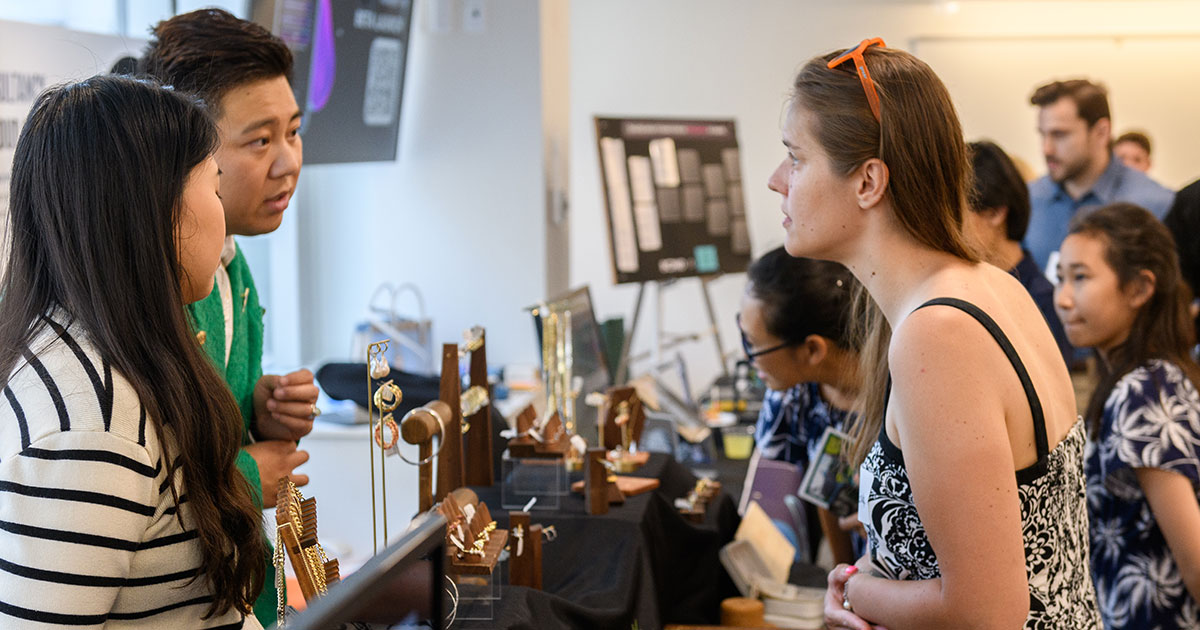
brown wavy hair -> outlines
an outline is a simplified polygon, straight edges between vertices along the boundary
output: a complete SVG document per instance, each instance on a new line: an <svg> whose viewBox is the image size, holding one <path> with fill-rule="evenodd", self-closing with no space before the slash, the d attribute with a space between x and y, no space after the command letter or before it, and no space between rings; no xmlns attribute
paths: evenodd
<svg viewBox="0 0 1200 630"><path fill-rule="evenodd" d="M1175 242L1167 228L1147 210L1134 204L1121 202L1079 213L1070 221L1069 234L1084 234L1104 242L1104 259L1117 275L1119 287L1124 290L1145 270L1154 274L1153 296L1138 310L1126 341L1111 351L1100 366L1100 380L1090 399L1085 417L1090 431L1096 434L1105 403L1112 389L1124 375L1151 360L1161 359L1178 365L1195 386L1200 387L1200 367L1189 353L1196 340L1189 308L1193 294L1182 277Z"/></svg>
<svg viewBox="0 0 1200 630"><path fill-rule="evenodd" d="M961 226L970 178L970 165L961 127L946 87L928 65L905 51L870 46L863 55L880 99L881 119L877 121L870 109L865 93L852 62L829 70L827 63L845 51L836 51L809 60L798 73L793 84L791 108L803 108L816 118L812 129L835 170L846 176L869 159L880 158L889 172L886 195L900 224L918 243L975 263L980 257L965 241ZM879 308L864 287L856 292L855 309L856 334L861 340L860 369L864 383L855 406L859 419L852 429L851 464L860 464L873 444L883 422L888 376L887 350L892 331Z"/></svg>
<svg viewBox="0 0 1200 630"><path fill-rule="evenodd" d="M255 508L247 482L234 465L242 430L241 414L227 387L197 343L185 314L181 282L185 273L178 259L183 191L190 173L214 152L219 138L213 122L199 102L159 85L124 77L101 76L47 90L35 102L16 146L12 170L8 240L10 251L0 291L0 378L7 379L33 339L46 327L42 316L58 309L83 328L101 356L126 378L138 395L161 445L168 478L181 474L191 524L197 533L203 562L195 578L207 581L214 598L204 617L236 609L247 613L264 580L265 545L261 531L261 512ZM182 498L171 485L176 506Z"/></svg>

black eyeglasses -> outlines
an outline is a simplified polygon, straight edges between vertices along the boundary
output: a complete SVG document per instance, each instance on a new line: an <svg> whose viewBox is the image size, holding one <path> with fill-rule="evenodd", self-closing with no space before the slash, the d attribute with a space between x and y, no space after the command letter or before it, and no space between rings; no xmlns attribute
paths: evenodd
<svg viewBox="0 0 1200 630"><path fill-rule="evenodd" d="M739 332L743 349L747 360L752 362L757 358L779 350L797 345L796 343L787 342L761 350L755 350L747 337L745 332L740 323L740 312L736 316L737 325Z"/></svg>

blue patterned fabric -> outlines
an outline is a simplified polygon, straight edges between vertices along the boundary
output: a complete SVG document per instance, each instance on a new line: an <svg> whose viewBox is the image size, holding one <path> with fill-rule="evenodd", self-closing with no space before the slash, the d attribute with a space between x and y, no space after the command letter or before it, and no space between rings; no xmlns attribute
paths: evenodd
<svg viewBox="0 0 1200 630"><path fill-rule="evenodd" d="M1178 568L1135 475L1135 468L1154 468L1178 473L1190 480L1194 488L1200 485L1200 394L1178 366L1157 359L1124 375L1106 399L1099 434L1088 446L1086 468L1091 537L1091 564L1105 626L1108 630L1131 629L1162 630L1178 628L1200 628L1200 608L1187 591Z"/></svg>
<svg viewBox="0 0 1200 630"><path fill-rule="evenodd" d="M797 385L785 391L768 390L755 428L755 442L763 458L794 463L805 470L817 447L817 442L827 426L844 431L848 412L831 406L820 396L818 383L811 382Z"/></svg>

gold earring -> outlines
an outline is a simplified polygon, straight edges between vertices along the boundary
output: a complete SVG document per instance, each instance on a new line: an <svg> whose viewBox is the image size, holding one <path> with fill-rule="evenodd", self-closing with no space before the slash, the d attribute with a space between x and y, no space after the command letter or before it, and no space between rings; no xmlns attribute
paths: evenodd
<svg viewBox="0 0 1200 630"><path fill-rule="evenodd" d="M374 430L374 438L377 444L383 449L390 449L396 442L399 437L399 429L392 415L389 412L380 422L376 423ZM390 434L389 439L386 443L383 441L381 428L386 425Z"/></svg>
<svg viewBox="0 0 1200 630"><path fill-rule="evenodd" d="M394 411L401 401L403 396L400 388L391 380L381 384L372 397L375 407L383 413Z"/></svg>

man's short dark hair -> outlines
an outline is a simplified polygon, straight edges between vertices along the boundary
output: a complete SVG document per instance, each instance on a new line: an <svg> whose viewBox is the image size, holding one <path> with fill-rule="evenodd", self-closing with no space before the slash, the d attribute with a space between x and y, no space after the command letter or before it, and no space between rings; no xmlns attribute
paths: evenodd
<svg viewBox="0 0 1200 630"><path fill-rule="evenodd" d="M204 100L213 111L219 115L220 100L231 88L251 82L285 76L290 82L294 56L283 41L258 24L240 19L221 9L203 9L172 17L157 24L151 31L153 36L139 62L139 71L179 90L195 94Z"/></svg>
<svg viewBox="0 0 1200 630"><path fill-rule="evenodd" d="M1055 81L1039 87L1030 98L1031 104L1040 107L1048 106L1063 98L1069 98L1076 104L1079 116L1084 119L1090 128L1100 119L1111 118L1106 88L1102 85L1083 79L1075 79L1064 81Z"/></svg>
<svg viewBox="0 0 1200 630"><path fill-rule="evenodd" d="M1023 240L1028 226L1031 210L1028 188L1010 157L997 145L989 141L977 141L968 144L973 170L973 188L970 195L970 207L972 211L979 212L1002 207L1007 208L1006 223L1006 237L1014 242Z"/></svg>
<svg viewBox="0 0 1200 630"><path fill-rule="evenodd" d="M1142 148L1148 156L1151 154L1151 140L1145 133L1138 131L1129 131L1122 134L1115 140L1114 145L1124 142L1130 142L1135 144Z"/></svg>

